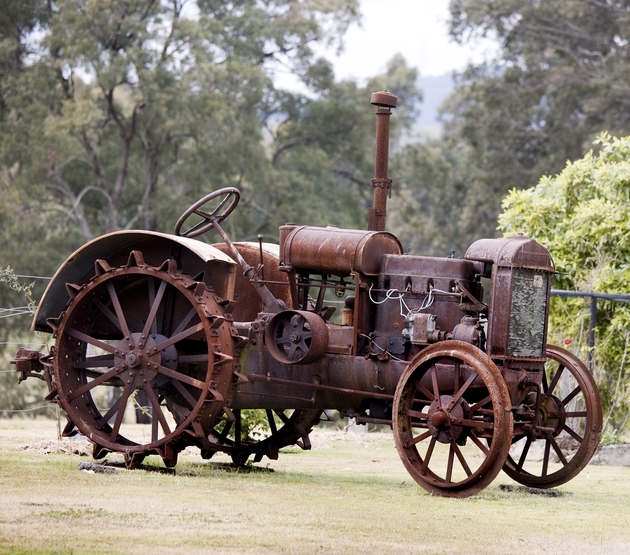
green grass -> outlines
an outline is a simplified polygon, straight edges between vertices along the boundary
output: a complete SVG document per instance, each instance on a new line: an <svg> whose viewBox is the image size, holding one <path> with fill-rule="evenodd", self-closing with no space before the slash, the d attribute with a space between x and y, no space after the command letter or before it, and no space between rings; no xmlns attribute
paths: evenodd
<svg viewBox="0 0 630 555"><path fill-rule="evenodd" d="M283 450L278 461L268 461L255 465L275 472L231 472L191 456L182 455L175 476L139 470L112 474L91 474L77 469L81 457L69 455L43 455L20 448L27 444L56 437L55 423L48 421L0 421L0 553L297 553L571 553L630 553L630 468L589 466L576 479L559 489L572 494L552 499L519 491L505 492L498 485L514 483L504 474L478 496L461 500L433 497L417 486L404 470L389 434L347 435L318 431L313 438L313 451Z"/></svg>

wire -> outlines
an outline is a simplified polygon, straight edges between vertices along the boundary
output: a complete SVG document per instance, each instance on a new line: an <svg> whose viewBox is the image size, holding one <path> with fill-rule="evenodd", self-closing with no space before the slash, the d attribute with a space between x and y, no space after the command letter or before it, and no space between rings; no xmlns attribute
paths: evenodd
<svg viewBox="0 0 630 555"><path fill-rule="evenodd" d="M46 406L41 406L28 409L17 410L15 409L11 410L7 409L0 409L0 412L27 412L36 410L44 408L53 408L52 405L44 405Z"/></svg>
<svg viewBox="0 0 630 555"><path fill-rule="evenodd" d="M16 342L0 342L0 345L35 345L43 347L44 347L48 344L42 342L38 343L34 343Z"/></svg>
<svg viewBox="0 0 630 555"><path fill-rule="evenodd" d="M386 291L385 298L381 301L374 300L371 294L373 286L372 284L368 291L370 300L375 304L379 305L384 303L389 300L399 300L400 304L400 315L407 319L412 315L428 308L433 304L435 298L433 293L440 293L448 295L458 295L458 294L433 288L429 290L428 295L423 299L420 307L412 309L405 303L404 298L405 292L400 292L395 289L390 289ZM395 293L399 293L398 297L394 297ZM403 310L403 306L406 311Z"/></svg>
<svg viewBox="0 0 630 555"><path fill-rule="evenodd" d="M360 335L365 338L367 339L380 350L385 353L386 353L392 358L398 361L403 362L407 362L406 360L398 358L388 351L379 346L372 338L366 335L361 333Z"/></svg>
<svg viewBox="0 0 630 555"><path fill-rule="evenodd" d="M13 311L12 313L8 314L2 314L2 312L5 312L13 310L11 309L0 309L0 319L5 318L27 314L31 314L33 313L29 310Z"/></svg>
<svg viewBox="0 0 630 555"><path fill-rule="evenodd" d="M398 300L396 299L401 299L403 296L402 292L398 297L393 297L393 294L397 292L397 290L395 289L389 289L386 293L385 299L381 301L377 301L373 299L371 294L373 287L373 283L369 288L368 292L370 300L375 304L378 305L385 303L387 300L391 299Z"/></svg>
<svg viewBox="0 0 630 555"><path fill-rule="evenodd" d="M28 275L12 274L16 277L25 278L40 279L47 280L51 280L54 278L50 277L36 276Z"/></svg>

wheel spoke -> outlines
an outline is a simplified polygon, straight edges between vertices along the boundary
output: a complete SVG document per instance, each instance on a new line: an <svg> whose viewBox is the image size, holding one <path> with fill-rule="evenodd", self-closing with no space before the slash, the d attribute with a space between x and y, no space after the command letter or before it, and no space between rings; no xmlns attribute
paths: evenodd
<svg viewBox="0 0 630 555"><path fill-rule="evenodd" d="M106 351L112 354L116 354L117 348L109 344L94 338L79 331L68 327L64 329L64 333L79 340Z"/></svg>
<svg viewBox="0 0 630 555"><path fill-rule="evenodd" d="M459 391L460 387L459 385L460 379L460 369L461 365L459 360L457 359L456 359L454 368L453 373L454 378L453 391L455 392ZM450 406L454 406L454 402L453 404Z"/></svg>
<svg viewBox="0 0 630 555"><path fill-rule="evenodd" d="M209 356L206 352L201 354L187 355L180 355L177 359L179 363L187 363L185 364L194 363L201 363L209 361Z"/></svg>
<svg viewBox="0 0 630 555"><path fill-rule="evenodd" d="M556 412L550 412L548 417L557 418L583 418L587 417L587 411L574 411L572 412L558 411Z"/></svg>
<svg viewBox="0 0 630 555"><path fill-rule="evenodd" d="M158 419L156 418L155 417L155 411L153 415L152 413L151 426L151 434L152 442L154 442L158 441L159 423Z"/></svg>
<svg viewBox="0 0 630 555"><path fill-rule="evenodd" d="M487 456L488 456L490 452L488 448L474 433L470 433L469 437L476 446Z"/></svg>
<svg viewBox="0 0 630 555"><path fill-rule="evenodd" d="M445 481L448 483L452 483L452 475L454 463L454 455L455 455L453 447L453 443L452 441L449 448L449 452L447 466Z"/></svg>
<svg viewBox="0 0 630 555"><path fill-rule="evenodd" d="M437 370L434 364L431 369L431 377L432 381L434 398L437 402L437 409L441 408L440 393L437 378Z"/></svg>
<svg viewBox="0 0 630 555"><path fill-rule="evenodd" d="M436 437L432 435L429 445L425 454L425 456L420 472L424 476L427 472L429 463L435 446L437 441Z"/></svg>
<svg viewBox="0 0 630 555"><path fill-rule="evenodd" d="M569 395L562 400L562 404L566 406L569 403L581 392L581 388L579 385L573 389Z"/></svg>
<svg viewBox="0 0 630 555"><path fill-rule="evenodd" d="M275 414L281 419L284 424L287 424L289 420L289 419L283 411L274 410Z"/></svg>
<svg viewBox="0 0 630 555"><path fill-rule="evenodd" d="M236 409L234 412L236 418L235 423L235 433L234 431L236 445L239 446L242 444L242 415L240 409Z"/></svg>
<svg viewBox="0 0 630 555"><path fill-rule="evenodd" d="M484 398L470 407L470 409L473 413L493 400L489 394L488 396Z"/></svg>
<svg viewBox="0 0 630 555"><path fill-rule="evenodd" d="M82 361L77 361L72 364L72 367L76 369L101 368L110 368L114 366L114 357L111 355L101 355L97 356L89 357Z"/></svg>
<svg viewBox="0 0 630 555"><path fill-rule="evenodd" d="M115 315L98 299L94 300L94 304L116 327L118 330L122 331L121 325Z"/></svg>
<svg viewBox="0 0 630 555"><path fill-rule="evenodd" d="M567 433L574 439L580 443L582 443L582 442L584 438L581 436L575 431L565 424L562 429Z"/></svg>
<svg viewBox="0 0 630 555"><path fill-rule="evenodd" d="M157 295L151 304L151 308L144 327L142 334L145 338L148 336L150 331L157 328L156 316L164 294L166 287L167 283L166 281L162 281L158 289ZM152 279L149 283L153 284Z"/></svg>
<svg viewBox="0 0 630 555"><path fill-rule="evenodd" d="M96 426L97 429L100 430L104 427L118 410L123 397L119 397L114 403L108 411L102 418L97 421Z"/></svg>
<svg viewBox="0 0 630 555"><path fill-rule="evenodd" d="M465 392L472 383L476 377L476 373L472 373L469 377L459 390L455 395L451 401L446 409L447 413L451 410L460 399Z"/></svg>
<svg viewBox="0 0 630 555"><path fill-rule="evenodd" d="M67 399L71 401L78 397L82 395L111 378L115 376L124 370L123 365L121 364L91 381L85 384L76 390L68 393Z"/></svg>
<svg viewBox="0 0 630 555"><path fill-rule="evenodd" d="M273 414L272 410L270 409L266 409L266 413L269 425L272 435L277 433L277 428Z"/></svg>
<svg viewBox="0 0 630 555"><path fill-rule="evenodd" d="M196 325L189 328L177 334L174 334L173 336L154 347L150 353L161 351L190 336L202 330L204 326L202 322L201 322Z"/></svg>
<svg viewBox="0 0 630 555"><path fill-rule="evenodd" d="M165 435L169 435L171 432L161 407L158 399L151 385L148 382L145 386L145 391L146 391L153 408L153 420L155 421L157 417ZM155 430L155 436L153 439L154 442L157 441L157 430Z"/></svg>
<svg viewBox="0 0 630 555"><path fill-rule="evenodd" d="M549 386L544 395L548 398L553 392L565 368L564 365L560 364L558 369L556 373L553 377Z"/></svg>
<svg viewBox="0 0 630 555"><path fill-rule="evenodd" d="M463 419L456 418L452 418L451 420L453 424L471 428L494 429L494 422L485 421L470 419L463 418Z"/></svg>
<svg viewBox="0 0 630 555"><path fill-rule="evenodd" d="M411 409L406 409L404 413L405 414L409 416L427 421L429 415L418 411L415 411Z"/></svg>
<svg viewBox="0 0 630 555"><path fill-rule="evenodd" d="M120 328L123 333L124 337L131 343L132 341L130 332L116 291L112 282L113 281L107 281L107 288L119 322L120 322Z"/></svg>
<svg viewBox="0 0 630 555"><path fill-rule="evenodd" d="M427 432L417 436L411 440L412 441L407 442L405 446L408 448L419 443L424 440L431 436L431 432L427 430Z"/></svg>
<svg viewBox="0 0 630 555"><path fill-rule="evenodd" d="M171 381L171 382L177 390L188 403L192 410L196 406L197 402L193 395L187 390L179 380L176 379Z"/></svg>
<svg viewBox="0 0 630 555"><path fill-rule="evenodd" d="M197 211L194 212L204 218L201 222L199 222L193 226L186 232L186 236L189 236L191 232L194 232L206 225L211 221L209 217L204 213L203 212L204 216L203 216Z"/></svg>
<svg viewBox="0 0 630 555"><path fill-rule="evenodd" d="M158 372L171 378L171 379L186 383L195 387L199 389L205 389L205 383L197 379L191 377L184 374L158 364L157 369Z"/></svg>
<svg viewBox="0 0 630 555"><path fill-rule="evenodd" d="M469 477L472 475L472 471L467 463L463 454L453 438L451 441L451 448L455 453L467 476Z"/></svg>
<svg viewBox="0 0 630 555"><path fill-rule="evenodd" d="M196 308L193 306L174 331L172 335L177 335L183 331L197 313Z"/></svg>
<svg viewBox="0 0 630 555"><path fill-rule="evenodd" d="M548 437L545 441L545 446L543 458L542 476L547 476L548 472L548 466L550 454L550 442Z"/></svg>
<svg viewBox="0 0 630 555"><path fill-rule="evenodd" d="M425 387L421 384L419 380L414 381L414 386L416 390L417 391L423 393L430 402L432 402L435 398L433 394Z"/></svg>
<svg viewBox="0 0 630 555"><path fill-rule="evenodd" d="M124 415L125 410L127 401L130 395L133 385L132 383L126 383L122 394L120 399L120 403L117 410L115 422L111 432L110 439L112 441L116 441Z"/></svg>
<svg viewBox="0 0 630 555"><path fill-rule="evenodd" d="M549 440L555 451L559 459L565 467L568 463L568 462L565 457L564 454L558 445L553 436L549 436Z"/></svg>
<svg viewBox="0 0 630 555"><path fill-rule="evenodd" d="M219 435L219 439L223 442L225 441L234 423L234 421L227 421L224 426L223 430L222 431Z"/></svg>
<svg viewBox="0 0 630 555"><path fill-rule="evenodd" d="M526 442L524 446L520 456L519 461L517 464L517 468L519 471L523 468L523 464L525 463L527 455L532 444L532 440L531 436L527 436Z"/></svg>

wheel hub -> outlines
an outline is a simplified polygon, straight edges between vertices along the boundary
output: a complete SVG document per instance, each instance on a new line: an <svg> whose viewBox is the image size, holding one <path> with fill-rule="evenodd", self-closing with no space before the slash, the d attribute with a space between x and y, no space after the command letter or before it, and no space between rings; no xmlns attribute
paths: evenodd
<svg viewBox="0 0 630 555"><path fill-rule="evenodd" d="M452 425L452 418L463 419L464 415L463 401L461 398L450 410L446 410L453 398L451 395L441 395L439 401L435 400L431 403L428 413L428 427L433 436L438 442L448 444L453 440L458 441L462 435L463 427L459 425Z"/></svg>
<svg viewBox="0 0 630 555"><path fill-rule="evenodd" d="M125 369L119 376L126 383L138 387L151 382L153 386L161 385L169 379L164 379L156 369L161 366L176 370L178 362L177 348L170 346L162 351L156 349L157 345L166 340L166 336L155 334L150 335L146 340L140 333L132 333L128 344L124 341L120 343L119 347L131 345L128 349L119 351L115 358L115 365L122 365Z"/></svg>
<svg viewBox="0 0 630 555"><path fill-rule="evenodd" d="M554 395L551 395L541 402L539 414L540 424L545 427L554 429L553 436L557 437L563 429L565 424L565 418L560 418L556 415L563 410L563 405L561 400Z"/></svg>

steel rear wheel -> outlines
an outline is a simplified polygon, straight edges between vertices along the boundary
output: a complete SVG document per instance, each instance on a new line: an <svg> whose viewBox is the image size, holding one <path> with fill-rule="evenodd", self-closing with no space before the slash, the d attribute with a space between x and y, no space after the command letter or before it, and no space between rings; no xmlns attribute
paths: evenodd
<svg viewBox="0 0 630 555"><path fill-rule="evenodd" d="M549 488L558 486L575 477L587 465L598 446L602 429L602 410L600 397L595 382L585 365L571 353L559 347L546 345L546 354L548 359L543 376L538 425L540 429L514 436L515 444L508 457L503 470L514 480L531 487ZM536 393L532 393L523 403L524 408L531 410L536 404Z"/></svg>
<svg viewBox="0 0 630 555"><path fill-rule="evenodd" d="M448 341L426 348L411 361L399 381L394 398L393 415L393 427L396 446L403 463L415 481L431 493L449 497L465 497L476 494L492 482L505 462L512 437L512 421L510 397L502 375L489 357L471 344L458 341Z"/></svg>
<svg viewBox="0 0 630 555"><path fill-rule="evenodd" d="M308 410L234 409L228 413L224 412L220 422L214 427L209 438L211 442L211 449L206 452L202 451L202 456L209 458L217 451L228 453L232 458L234 464L244 465L253 454L255 462L259 462L264 455L273 460L278 458L279 449L287 446L297 444L301 449L310 450L311 446L308 436L313 426L319 422L321 413L318 409Z"/></svg>
<svg viewBox="0 0 630 555"><path fill-rule="evenodd" d="M133 251L126 267L112 268L104 261L96 261L94 278L82 285L66 285L72 299L57 322L50 322L55 328L54 377L59 403L68 415L69 422L94 443L94 457L99 458L110 452L124 452L128 467L138 465L146 455L159 454L168 467L177 462L177 453L187 445L199 444L220 416L232 377L233 332L225 318L221 301L209 287L180 273L173 259L158 268L145 265L141 252ZM152 424L146 426L128 425L124 412L132 409L137 392L146 392ZM70 425L65 432L73 433Z"/></svg>

